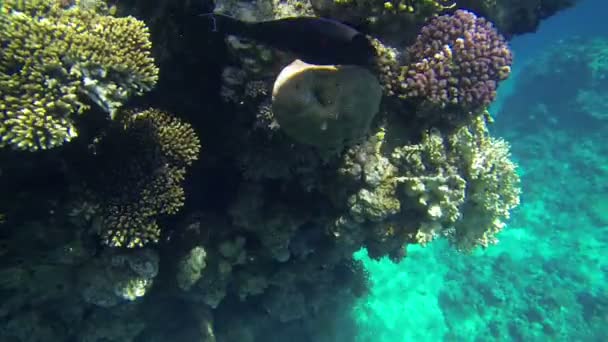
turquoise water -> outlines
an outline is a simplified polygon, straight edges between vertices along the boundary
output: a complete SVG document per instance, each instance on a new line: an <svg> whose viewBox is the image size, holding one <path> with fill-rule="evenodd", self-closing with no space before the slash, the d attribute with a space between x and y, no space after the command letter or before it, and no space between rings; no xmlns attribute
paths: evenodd
<svg viewBox="0 0 608 342"><path fill-rule="evenodd" d="M541 80L535 79L534 68L547 68L536 64L562 41L574 36L584 37L595 36L608 43L603 5L600 1L588 1L543 23L538 33L515 38L512 43L516 58L514 76L501 86L498 100L491 109L496 118L495 133L506 138L511 143L513 156L520 166L523 187L522 204L513 214L509 225L499 236L499 245L466 256L455 252L445 243L435 243L428 247L410 246L406 260L397 265L387 260L370 261L362 251L360 255L370 273L373 284L370 296L359 302L354 315L364 332L359 341L605 341L608 336L608 162L608 121L606 65L598 66L598 75L591 80L583 77L591 68L550 58L549 68L557 66L569 71L556 76L558 70ZM585 106L573 102L579 91L595 90L605 97ZM571 51L577 43L585 52L582 41L558 46L552 57ZM597 120L588 118L592 110L604 116ZM546 116L530 118L537 110Z"/></svg>

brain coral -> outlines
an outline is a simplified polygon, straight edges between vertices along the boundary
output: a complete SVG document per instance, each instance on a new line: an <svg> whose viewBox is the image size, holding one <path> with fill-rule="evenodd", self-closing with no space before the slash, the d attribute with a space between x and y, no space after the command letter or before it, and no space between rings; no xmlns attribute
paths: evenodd
<svg viewBox="0 0 608 342"><path fill-rule="evenodd" d="M143 22L131 17L117 18L99 13L96 9L83 6L61 7L61 1L51 0L21 1L15 0L0 1L0 103L0 147L8 146L22 150L36 150L56 147L74 138L78 133L73 121L74 115L82 113L89 108L90 100L111 114L131 95L139 94L152 88L157 81L158 71L150 52L151 47L148 30Z"/></svg>

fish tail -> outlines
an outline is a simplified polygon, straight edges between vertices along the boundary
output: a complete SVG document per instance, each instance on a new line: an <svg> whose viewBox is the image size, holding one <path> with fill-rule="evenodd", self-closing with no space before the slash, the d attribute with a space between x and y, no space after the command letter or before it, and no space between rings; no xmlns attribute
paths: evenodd
<svg viewBox="0 0 608 342"><path fill-rule="evenodd" d="M205 13L198 16L207 18L209 21L211 30L214 32L217 32L225 34L246 36L248 31L248 23L244 22L232 17L226 15L214 13Z"/></svg>

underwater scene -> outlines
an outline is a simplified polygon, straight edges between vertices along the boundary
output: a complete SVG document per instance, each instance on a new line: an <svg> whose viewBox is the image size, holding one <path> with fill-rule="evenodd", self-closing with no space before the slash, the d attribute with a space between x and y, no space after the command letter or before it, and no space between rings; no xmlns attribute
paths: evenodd
<svg viewBox="0 0 608 342"><path fill-rule="evenodd" d="M608 3L599 0L0 0L0 342L211 342L608 341L608 25L605 21Z"/></svg>

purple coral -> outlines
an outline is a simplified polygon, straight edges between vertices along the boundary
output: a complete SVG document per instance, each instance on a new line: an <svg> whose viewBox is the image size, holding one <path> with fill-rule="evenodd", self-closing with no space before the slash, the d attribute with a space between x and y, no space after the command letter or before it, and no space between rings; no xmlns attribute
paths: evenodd
<svg viewBox="0 0 608 342"><path fill-rule="evenodd" d="M488 21L468 11L458 10L453 14L436 17L423 27L414 44L408 49L411 64L404 69L401 78L401 98L420 98L438 105L456 104L470 110L479 109L489 105L494 100L498 82L508 77L512 60L512 54L505 40Z"/></svg>

